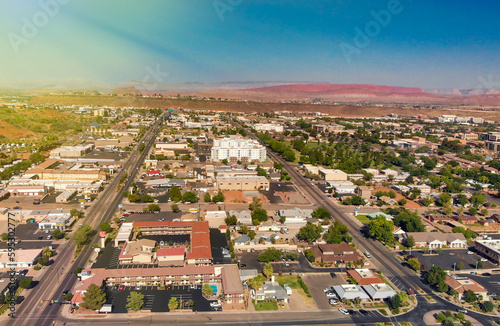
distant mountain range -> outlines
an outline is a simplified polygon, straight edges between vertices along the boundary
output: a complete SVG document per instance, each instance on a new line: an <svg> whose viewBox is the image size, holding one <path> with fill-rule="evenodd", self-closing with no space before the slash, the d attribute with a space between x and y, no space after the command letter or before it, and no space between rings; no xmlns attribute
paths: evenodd
<svg viewBox="0 0 500 326"><path fill-rule="evenodd" d="M236 83L216 84L225 87L202 89L207 86L216 86L212 84L203 84L197 85L199 90L187 90L180 88L174 88L168 91L150 90L142 91L134 87L119 88L112 92L118 94L136 94L151 95L155 94L170 95L193 95L205 97L226 98L244 100L280 101L288 100L318 102L326 101L331 102L369 102L392 103L424 103L435 104L485 106L500 106L500 91L496 90L474 89L463 90L453 89L428 89L366 84L340 84L318 83L293 83L273 85L268 85L256 87L250 87L260 83Z"/></svg>
<svg viewBox="0 0 500 326"><path fill-rule="evenodd" d="M105 93L143 95L161 94L166 95L193 95L205 97L224 98L244 100L283 101L287 100L317 102L358 102L403 103L424 103L435 104L483 106L500 106L500 90L494 89L427 89L367 84L339 84L304 82L263 81L212 83L183 83L171 84L133 81L111 84L95 83L91 81L80 79L68 79L66 80L53 80L41 82L31 81L5 82L0 81L0 90L23 89L26 93L36 94L53 92L78 91L97 91Z"/></svg>

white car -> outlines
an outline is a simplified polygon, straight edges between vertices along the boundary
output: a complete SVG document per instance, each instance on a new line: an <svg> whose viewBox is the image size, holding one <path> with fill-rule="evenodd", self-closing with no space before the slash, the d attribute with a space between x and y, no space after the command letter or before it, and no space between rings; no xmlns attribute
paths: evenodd
<svg viewBox="0 0 500 326"><path fill-rule="evenodd" d="M336 296L334 292L326 292L326 297L330 298L334 298Z"/></svg>
<svg viewBox="0 0 500 326"><path fill-rule="evenodd" d="M339 312L340 312L345 315L349 315L349 313L346 309L342 308L339 308Z"/></svg>
<svg viewBox="0 0 500 326"><path fill-rule="evenodd" d="M210 305L212 307L219 307L222 305L218 302L211 302Z"/></svg>
<svg viewBox="0 0 500 326"><path fill-rule="evenodd" d="M484 258L481 258L480 261L483 262L487 262L488 260Z"/></svg>
<svg viewBox="0 0 500 326"><path fill-rule="evenodd" d="M471 255L475 253L471 251L467 251L467 254Z"/></svg>
<svg viewBox="0 0 500 326"><path fill-rule="evenodd" d="M329 288L325 288L324 291L324 293L331 292L332 290L332 289L328 287Z"/></svg>

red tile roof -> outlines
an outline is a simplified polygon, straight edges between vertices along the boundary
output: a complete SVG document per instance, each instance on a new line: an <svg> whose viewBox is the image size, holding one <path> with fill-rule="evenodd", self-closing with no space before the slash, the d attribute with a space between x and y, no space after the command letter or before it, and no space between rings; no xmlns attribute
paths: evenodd
<svg viewBox="0 0 500 326"><path fill-rule="evenodd" d="M163 249L158 249L156 252L157 257L160 256L169 256L184 255L185 252L185 248L161 248Z"/></svg>

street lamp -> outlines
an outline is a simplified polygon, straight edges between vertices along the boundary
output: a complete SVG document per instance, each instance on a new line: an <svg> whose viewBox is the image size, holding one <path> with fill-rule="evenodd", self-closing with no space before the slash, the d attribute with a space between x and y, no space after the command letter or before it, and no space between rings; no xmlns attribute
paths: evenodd
<svg viewBox="0 0 500 326"><path fill-rule="evenodd" d="M455 262L453 266L454 268L453 272L455 275L455 270L456 264Z"/></svg>
<svg viewBox="0 0 500 326"><path fill-rule="evenodd" d="M478 263L480 261L477 261L476 264L476 270L475 275L477 275Z"/></svg>

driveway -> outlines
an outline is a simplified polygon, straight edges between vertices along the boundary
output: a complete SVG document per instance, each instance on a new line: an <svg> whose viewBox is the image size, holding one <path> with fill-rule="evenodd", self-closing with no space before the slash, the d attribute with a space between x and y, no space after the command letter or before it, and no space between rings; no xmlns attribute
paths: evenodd
<svg viewBox="0 0 500 326"><path fill-rule="evenodd" d="M324 288L333 286L334 285L346 284L345 280L337 273L335 279L328 273L311 273L305 275L302 277L304 281L308 287L311 294L315 302L318 309L333 309L337 310L339 308L334 307L329 304L329 298L327 298L324 292Z"/></svg>

